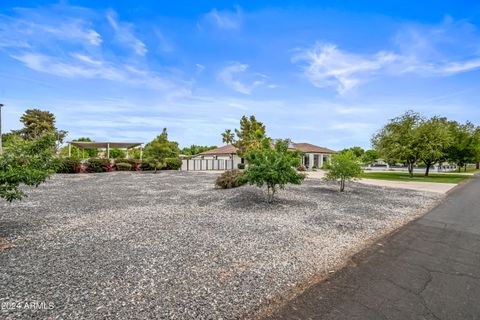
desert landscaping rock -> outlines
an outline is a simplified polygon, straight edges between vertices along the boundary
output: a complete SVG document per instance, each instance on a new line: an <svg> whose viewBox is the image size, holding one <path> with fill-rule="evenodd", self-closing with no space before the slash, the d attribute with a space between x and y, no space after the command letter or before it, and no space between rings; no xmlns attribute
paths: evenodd
<svg viewBox="0 0 480 320"><path fill-rule="evenodd" d="M313 179L279 192L275 204L267 204L262 190L249 186L226 190L214 188L215 175L206 173L170 172L150 173L117 172L102 174L57 175L37 189L27 189L28 197L12 204L0 201L0 236L13 246L0 251L0 303L53 302L53 309L33 310L24 307L13 310L0 310L1 319L49 318L70 319L116 318L121 319L234 319L253 316L271 303L289 297L304 285L338 267L352 254L374 239L419 216L443 197L439 194L405 189L391 189L353 183L346 193L338 193L336 185Z"/></svg>

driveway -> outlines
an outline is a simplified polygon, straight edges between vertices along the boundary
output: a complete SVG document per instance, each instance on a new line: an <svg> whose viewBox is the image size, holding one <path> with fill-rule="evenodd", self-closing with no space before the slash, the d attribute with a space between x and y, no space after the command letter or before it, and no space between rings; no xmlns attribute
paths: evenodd
<svg viewBox="0 0 480 320"><path fill-rule="evenodd" d="M311 287L268 319L420 319L480 319L480 313L480 176L475 176L469 182L455 190L437 207L422 218L408 225L391 237L379 242L351 259L350 266L343 269L328 280Z"/></svg>
<svg viewBox="0 0 480 320"><path fill-rule="evenodd" d="M433 192L441 194L445 194L452 189L457 186L457 184L451 183L441 183L409 181L394 181L374 179L360 179L355 182L363 184L383 187L392 188L407 189L412 190ZM326 173L322 170L315 171L307 171L307 177L313 179L323 179Z"/></svg>

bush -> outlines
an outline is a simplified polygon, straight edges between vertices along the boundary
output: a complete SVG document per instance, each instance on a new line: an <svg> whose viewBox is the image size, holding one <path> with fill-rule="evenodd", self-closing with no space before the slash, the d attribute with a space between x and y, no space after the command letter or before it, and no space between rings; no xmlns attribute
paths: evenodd
<svg viewBox="0 0 480 320"><path fill-rule="evenodd" d="M26 185L36 187L45 181L54 172L57 165L57 158L55 158L53 153L57 136L53 133L46 133L33 141L17 140L12 142L0 157L0 198L3 198L9 202L20 199L25 195L20 185Z"/></svg>
<svg viewBox="0 0 480 320"><path fill-rule="evenodd" d="M116 164L123 163L129 164L131 165L131 169L129 170L135 171L139 171L141 170L142 162L141 160L119 158L115 160Z"/></svg>
<svg viewBox="0 0 480 320"><path fill-rule="evenodd" d="M340 185L340 190L342 193L345 189L345 185L346 181L350 181L356 178L360 177L363 171L360 162L353 152L349 150L345 152L336 154L333 156L330 163L328 163L326 167L328 171L325 179L333 181L339 181Z"/></svg>
<svg viewBox="0 0 480 320"><path fill-rule="evenodd" d="M132 169L132 165L129 163L125 163L119 162L121 163L116 163L116 169L119 171L131 171Z"/></svg>
<svg viewBox="0 0 480 320"><path fill-rule="evenodd" d="M300 165L300 159L297 154L288 150L289 140L277 140L273 149L269 139L264 139L263 143L263 148L259 149L254 149L248 152L245 157L249 164L247 169L244 172L244 176L242 179L252 185L254 184L260 187L267 186L267 202L272 203L277 189L282 189L288 184L301 184L305 177L304 175L299 173L294 169Z"/></svg>
<svg viewBox="0 0 480 320"><path fill-rule="evenodd" d="M110 158L115 159L121 158L125 157L126 153L126 152L120 149L114 148L112 149L110 149L109 154Z"/></svg>
<svg viewBox="0 0 480 320"><path fill-rule="evenodd" d="M244 184L243 177L243 172L237 169L232 169L234 170L228 170L223 173L216 179L215 184L218 188L226 189L238 187Z"/></svg>
<svg viewBox="0 0 480 320"><path fill-rule="evenodd" d="M65 158L60 158L59 161L59 165L57 168L56 172L59 173L77 173L81 172L81 166L82 168L81 160L77 158L67 157Z"/></svg>
<svg viewBox="0 0 480 320"><path fill-rule="evenodd" d="M302 172L307 171L307 169L304 165L300 165L302 166L297 167L297 170Z"/></svg>
<svg viewBox="0 0 480 320"><path fill-rule="evenodd" d="M112 171L112 163L111 165L110 159L102 158L91 158L89 159L88 159L86 163L85 162L87 172L95 173L102 172L108 172Z"/></svg>
<svg viewBox="0 0 480 320"><path fill-rule="evenodd" d="M245 169L245 163L240 163L237 165L238 169L242 170Z"/></svg>
<svg viewBox="0 0 480 320"><path fill-rule="evenodd" d="M169 170L177 170L181 168L182 164L182 160L179 158L166 158L165 161L165 167L162 169Z"/></svg>
<svg viewBox="0 0 480 320"><path fill-rule="evenodd" d="M143 171L151 171L155 169L150 162L146 161L143 161L140 165L140 169Z"/></svg>

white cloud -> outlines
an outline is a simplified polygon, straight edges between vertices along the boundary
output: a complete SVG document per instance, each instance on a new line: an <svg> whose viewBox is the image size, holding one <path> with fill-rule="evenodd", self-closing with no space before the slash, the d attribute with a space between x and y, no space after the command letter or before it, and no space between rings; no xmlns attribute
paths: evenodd
<svg viewBox="0 0 480 320"><path fill-rule="evenodd" d="M397 33L394 38L394 48L370 54L360 54L339 49L335 44L327 43L317 43L311 48L301 49L292 57L292 62L300 64L307 79L316 87L326 87L335 86L339 94L344 94L372 78L379 75L390 75L399 76L409 73L428 77L435 76L448 76L480 69L480 52L478 48L480 37L475 27L466 21L454 21L447 17L440 25L404 25Z"/></svg>
<svg viewBox="0 0 480 320"><path fill-rule="evenodd" d="M201 64L197 63L195 64L196 70L197 73L201 73L205 70L205 66Z"/></svg>
<svg viewBox="0 0 480 320"><path fill-rule="evenodd" d="M80 18L71 17L55 16L55 19L50 19L46 17L40 20L39 16L27 10L22 10L23 15L15 18L0 15L0 46L18 48L29 48L35 46L45 46L45 43L52 41L63 41L71 43L77 43L84 46L92 46L96 47L101 45L103 40L100 34L95 30L85 21Z"/></svg>
<svg viewBox="0 0 480 320"><path fill-rule="evenodd" d="M447 74L451 74L470 71L480 68L480 59L475 59L473 60L461 62L454 62L446 64L441 70L442 72Z"/></svg>
<svg viewBox="0 0 480 320"><path fill-rule="evenodd" d="M172 41L168 38L164 34L161 30L155 27L154 30L157 42L157 45L160 50L164 52L169 53L173 52L175 49L175 47Z"/></svg>
<svg viewBox="0 0 480 320"><path fill-rule="evenodd" d="M135 36L133 29L134 29L132 24L121 22L118 19L116 12L112 10L107 12L107 19L110 25L115 32L117 41L131 48L137 55L144 56L148 50L145 44Z"/></svg>
<svg viewBox="0 0 480 320"><path fill-rule="evenodd" d="M143 86L157 90L168 90L170 94L183 95L188 94L189 90L181 85L167 79L163 78L152 72L129 65L118 65L101 60L95 59L84 54L75 53L71 55L70 59L55 57L30 52L10 56L23 63L29 68L33 70L61 77L72 78L102 79L120 82L132 85Z"/></svg>
<svg viewBox="0 0 480 320"><path fill-rule="evenodd" d="M249 66L246 64L234 63L227 66L220 71L217 77L224 82L227 86L236 91L247 95L251 94L252 90L257 87L265 83L266 76L261 74L248 72Z"/></svg>
<svg viewBox="0 0 480 320"><path fill-rule="evenodd" d="M103 40L101 36L98 32L91 28L87 26L87 23L80 19L71 19L64 22L57 26L36 26L37 30L42 30L53 35L58 39L70 40L82 42L92 46L100 46Z"/></svg>
<svg viewBox="0 0 480 320"><path fill-rule="evenodd" d="M238 29L241 27L242 19L241 9L237 6L234 11L218 11L217 9L213 9L208 13L203 17L210 23L221 29Z"/></svg>
<svg viewBox="0 0 480 320"><path fill-rule="evenodd" d="M292 60L294 62L306 62L303 66L305 74L314 86L320 87L337 86L338 92L343 93L356 87L363 81L366 76L370 75L396 60L398 58L395 54L387 52L380 52L371 57L360 55L339 50L334 44L322 43L317 43L313 48L300 51Z"/></svg>

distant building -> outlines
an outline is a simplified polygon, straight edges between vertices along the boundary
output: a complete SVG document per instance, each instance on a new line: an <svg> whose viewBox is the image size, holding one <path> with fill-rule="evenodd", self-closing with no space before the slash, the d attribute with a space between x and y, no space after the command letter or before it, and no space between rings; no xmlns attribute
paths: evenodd
<svg viewBox="0 0 480 320"><path fill-rule="evenodd" d="M237 148L232 145L226 145L221 147L203 152L190 159L190 161L185 160L181 170L223 170L237 168L239 163L243 163L243 159L237 155ZM314 168L321 168L325 162L330 161L331 157L336 151L333 150L307 143L297 143L291 142L288 149L302 152L302 157L301 162L307 169L311 170Z"/></svg>

